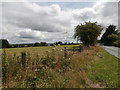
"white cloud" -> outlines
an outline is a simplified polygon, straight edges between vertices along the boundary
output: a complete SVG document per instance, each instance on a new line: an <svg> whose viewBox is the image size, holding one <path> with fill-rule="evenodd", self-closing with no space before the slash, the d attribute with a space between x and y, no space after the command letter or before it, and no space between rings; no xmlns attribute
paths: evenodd
<svg viewBox="0 0 120 90"><path fill-rule="evenodd" d="M98 21L98 23L103 24L101 25L108 26L109 24L113 24L118 25L118 10L117 2L107 2L99 1L92 7L91 8L73 9L62 10L60 6L57 4L53 4L49 6L41 6L36 3L30 2L20 2L2 3L2 11L3 9L2 16L2 23L3 37L9 39L11 43L22 42L33 42L39 40L43 40L51 42L57 41L65 41L65 33L67 29L68 33L69 36L72 37L74 32L73 33L74 26L78 24L78 23L82 23L86 21ZM71 41L73 41L73 39L68 40ZM14 36L14 41L13 39Z"/></svg>
<svg viewBox="0 0 120 90"><path fill-rule="evenodd" d="M39 38L40 39L44 39L44 35L41 35L43 34L39 31L33 31L30 29L24 29L26 30L22 31L18 34L17 35L18 37L23 38L38 39Z"/></svg>
<svg viewBox="0 0 120 90"><path fill-rule="evenodd" d="M96 13L95 17L97 21L100 21L98 22L106 26L110 24L113 24L118 25L118 3L116 2L107 2L109 0L105 0L106 2L102 2L103 0L102 1L98 3L95 5L94 5L93 9L94 9Z"/></svg>

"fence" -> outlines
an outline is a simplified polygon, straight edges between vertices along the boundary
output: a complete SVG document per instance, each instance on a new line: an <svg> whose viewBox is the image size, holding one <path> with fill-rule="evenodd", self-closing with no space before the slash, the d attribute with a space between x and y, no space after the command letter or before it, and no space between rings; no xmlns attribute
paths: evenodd
<svg viewBox="0 0 120 90"><path fill-rule="evenodd" d="M83 50L83 46L79 45L80 46L75 46L68 48L69 47L64 47L64 57L66 60L68 56L68 52L66 51L72 51L73 53L77 51L77 52L81 52ZM25 52L21 52L21 62L23 70L25 70L26 66L26 53Z"/></svg>
<svg viewBox="0 0 120 90"><path fill-rule="evenodd" d="M73 52L77 51L81 52L83 50L83 46L79 45L80 46L74 46L71 48L67 48L68 51L73 51Z"/></svg>
<svg viewBox="0 0 120 90"><path fill-rule="evenodd" d="M74 46L71 48L64 47L64 57L67 58L67 51L72 51L73 53L77 51L77 52L81 52L83 50L83 46L79 45L80 46Z"/></svg>

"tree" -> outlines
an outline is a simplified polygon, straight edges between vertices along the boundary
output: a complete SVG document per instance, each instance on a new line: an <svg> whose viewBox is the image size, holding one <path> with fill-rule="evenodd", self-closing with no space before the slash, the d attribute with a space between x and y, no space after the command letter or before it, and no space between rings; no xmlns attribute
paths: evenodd
<svg viewBox="0 0 120 90"><path fill-rule="evenodd" d="M116 35L114 34L119 35L119 33L117 29L116 31L116 26L114 25L109 25L106 29L105 33L102 35L101 42L105 44L107 44L109 42L110 38L108 36L112 34Z"/></svg>
<svg viewBox="0 0 120 90"><path fill-rule="evenodd" d="M33 45L36 46L40 46L40 44L41 43L37 42Z"/></svg>
<svg viewBox="0 0 120 90"><path fill-rule="evenodd" d="M49 45L45 42L40 42L40 46L46 46Z"/></svg>
<svg viewBox="0 0 120 90"><path fill-rule="evenodd" d="M92 23L90 22L85 22L85 24L77 25L75 29L75 32L74 37L78 40L82 41L82 42L84 45L89 47L90 46L94 46L97 41L97 37L101 34L102 28L100 25L97 25L97 22Z"/></svg>
<svg viewBox="0 0 120 90"><path fill-rule="evenodd" d="M0 48L5 48L10 46L10 45L8 41L8 40L5 39L1 39L0 42Z"/></svg>

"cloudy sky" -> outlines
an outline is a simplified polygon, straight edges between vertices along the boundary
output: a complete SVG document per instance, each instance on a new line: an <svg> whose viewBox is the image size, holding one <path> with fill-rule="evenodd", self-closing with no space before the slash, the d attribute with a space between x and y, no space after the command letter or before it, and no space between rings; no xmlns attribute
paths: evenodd
<svg viewBox="0 0 120 90"><path fill-rule="evenodd" d="M84 23L86 21L96 21L101 25L104 27L106 27L111 24L117 25L118 27L118 2L112 2L114 1L109 2L109 0L92 0L91 2L85 1L84 2L82 1L79 2L72 0L65 2L59 0L59 2L54 1L50 2L50 0L45 2L41 2L37 0L36 2L33 2L33 0L22 0L21 2L17 2L13 0L10 2L7 0L5 1L7 2L1 2L0 5L0 29L2 33L1 35L0 33L0 38L8 39L10 43L26 43L41 42L46 41L44 42L52 43L58 41L60 41L65 42L66 40L69 42L75 42L75 40L73 37L74 33L74 29L76 25L80 23Z"/></svg>

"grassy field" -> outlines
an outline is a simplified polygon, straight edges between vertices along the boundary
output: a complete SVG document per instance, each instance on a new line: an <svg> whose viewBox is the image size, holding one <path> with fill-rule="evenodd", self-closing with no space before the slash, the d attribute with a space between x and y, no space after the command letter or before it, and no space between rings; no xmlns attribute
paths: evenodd
<svg viewBox="0 0 120 90"><path fill-rule="evenodd" d="M97 46L96 47L92 47L89 49L85 49L81 52L77 52L67 51L67 59L65 59L64 54L64 47L70 48L73 46L71 45L67 46L59 46L53 47L55 46L43 47L14 48L10 48L3 50L2 57L2 62L3 78L3 82L2 87L5 88L117 88L118 86L118 61L119 59L111 55L101 48ZM22 66L23 62L21 62L21 52L26 52L26 60L25 67Z"/></svg>

